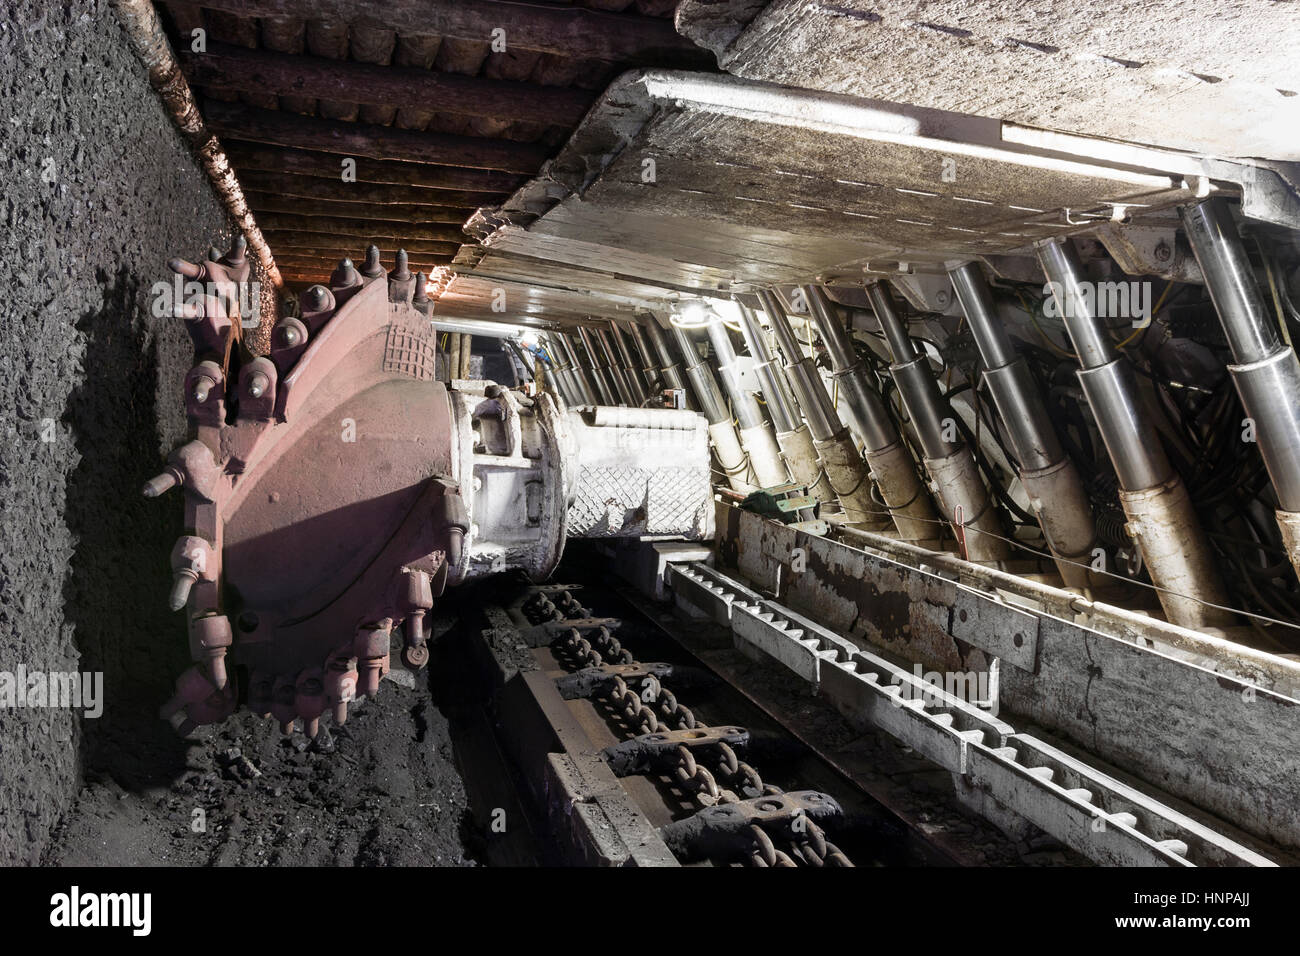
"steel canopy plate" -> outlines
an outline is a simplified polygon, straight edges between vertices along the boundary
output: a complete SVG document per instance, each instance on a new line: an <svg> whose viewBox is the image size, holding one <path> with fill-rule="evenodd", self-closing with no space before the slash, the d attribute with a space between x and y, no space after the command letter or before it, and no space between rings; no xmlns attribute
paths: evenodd
<svg viewBox="0 0 1300 956"><path fill-rule="evenodd" d="M724 76L657 71L625 73L604 95L558 157L499 209L481 211L467 227L487 248L683 289L718 289L734 284L794 283L884 259L940 262L947 258L1026 251L1038 239L1088 228L1100 221L1168 206L1193 196L1186 177L1165 169L1082 160L1071 154L1004 142L998 122L944 112L786 88Z"/></svg>
<svg viewBox="0 0 1300 956"><path fill-rule="evenodd" d="M594 292L552 287L520 280L507 280L497 277L457 273L434 303L432 317L434 321L477 320L540 328L588 324L602 317L633 318L641 309L619 304L607 297Z"/></svg>
<svg viewBox="0 0 1300 956"><path fill-rule="evenodd" d="M838 0L834 4L811 0L684 0L677 12L677 29L716 53L723 70L751 79L971 113L1042 127L1230 157L1259 157L1287 161L1300 160L1300 96L1300 11L1296 4L1266 0L1173 0L1155 5L1143 0L1081 0L1069 3L1016 0L978 4L957 0Z"/></svg>

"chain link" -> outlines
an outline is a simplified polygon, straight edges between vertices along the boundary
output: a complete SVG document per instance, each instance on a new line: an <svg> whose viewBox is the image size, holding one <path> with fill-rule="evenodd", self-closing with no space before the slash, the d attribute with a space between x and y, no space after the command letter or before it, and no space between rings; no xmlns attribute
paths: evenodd
<svg viewBox="0 0 1300 956"><path fill-rule="evenodd" d="M670 774L680 787L704 807L767 795L784 795L782 788L765 783L757 771L739 757L724 740L701 749L717 763L713 771L700 764L693 749L679 744ZM653 674L640 678L635 690L618 674L603 699L623 718L634 735L659 732L666 729L708 729ZM844 853L827 839L822 828L801 812L781 836L795 852L795 856L777 847L770 835L756 823L750 826L751 847L745 862L755 867L796 867L799 860L810 866L854 866ZM575 668L599 666L607 661L630 666L637 663L634 657L603 624L586 636L572 627L558 639L558 648ZM524 603L527 616L543 620L591 618L591 613L566 590L559 593L554 601L540 593L537 600Z"/></svg>
<svg viewBox="0 0 1300 956"><path fill-rule="evenodd" d="M793 867L797 866L793 859L783 851L776 848L768 834L760 827L756 825L751 825L750 830L752 841L752 848L748 861L751 866L758 867Z"/></svg>

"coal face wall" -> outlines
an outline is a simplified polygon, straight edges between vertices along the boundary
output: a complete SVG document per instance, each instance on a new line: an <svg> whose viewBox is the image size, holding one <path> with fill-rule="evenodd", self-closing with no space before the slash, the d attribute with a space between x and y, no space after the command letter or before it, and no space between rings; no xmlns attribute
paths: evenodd
<svg viewBox="0 0 1300 956"><path fill-rule="evenodd" d="M152 91L108 3L0 0L0 258L7 278L0 302L0 746L0 863L36 863L52 830L77 795L84 775L110 776L126 790L145 791L185 763L185 746L155 712L188 659L181 616L167 613L168 553L181 528L177 501L143 501L139 489L185 432L180 383L193 355L180 319L153 316L153 284L169 277L164 263L173 254L199 259L211 243L226 247L231 223ZM31 685L52 672L102 673L102 715L87 719L82 708L42 706Z"/></svg>

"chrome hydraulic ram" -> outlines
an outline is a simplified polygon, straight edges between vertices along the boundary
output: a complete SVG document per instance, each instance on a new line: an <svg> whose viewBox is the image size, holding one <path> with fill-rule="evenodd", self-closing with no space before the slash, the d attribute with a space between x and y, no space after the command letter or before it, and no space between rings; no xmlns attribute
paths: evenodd
<svg viewBox="0 0 1300 956"><path fill-rule="evenodd" d="M608 404L602 402L587 371L580 363L576 350L570 337L564 333L557 333L553 338L554 343L558 346L558 350L564 357L569 374L575 385L577 394L583 404L591 405Z"/></svg>
<svg viewBox="0 0 1300 956"><path fill-rule="evenodd" d="M682 371L681 358L676 355L663 330L656 319L650 316L645 327L653 344L654 351L659 356L661 378L665 388L681 390L686 394L689 407L698 408L699 404L691 394Z"/></svg>
<svg viewBox="0 0 1300 956"><path fill-rule="evenodd" d="M849 523L884 528L891 520L887 510L872 498L869 470L859 453L847 428L842 423L810 358L803 354L780 299L774 290L758 291L759 300L771 326L777 345L785 360L785 376L801 407L825 476Z"/></svg>
<svg viewBox="0 0 1300 956"><path fill-rule="evenodd" d="M1119 498L1128 519L1126 529L1139 550L1169 621L1187 627L1219 627L1233 625L1233 615L1224 609L1226 593L1185 486L1168 461L1156 431L1139 400L1131 366L1115 351L1102 320L1095 314L1078 255L1068 240L1045 240L1036 250L1054 299L1083 368L1077 373L1120 484Z"/></svg>
<svg viewBox="0 0 1300 956"><path fill-rule="evenodd" d="M918 475L913 457L889 415L875 386L868 382L868 372L854 349L851 337L840 317L835 304L821 287L807 284L803 289L814 324L825 343L832 362L832 379L836 382L850 427L862 443L871 474L902 538L913 541L936 539L936 516L931 500Z"/></svg>
<svg viewBox="0 0 1300 956"><path fill-rule="evenodd" d="M729 409L711 370L700 355L688 332L677 325L672 325L672 332L686 368L686 374L702 413L708 422L708 430L715 458L733 491L748 494L756 489L751 476L750 462L744 452Z"/></svg>
<svg viewBox="0 0 1300 956"><path fill-rule="evenodd" d="M548 336L543 335L538 337L539 345L548 357L550 361L538 361L538 366L543 370L543 386L569 405L580 404L575 402L575 394L572 382L564 365L564 361Z"/></svg>
<svg viewBox="0 0 1300 956"><path fill-rule="evenodd" d="M649 394L647 384L644 380L642 370L632 352L624 332L617 321L610 319L610 336L619 356L621 365L638 407L644 406Z"/></svg>
<svg viewBox="0 0 1300 956"><path fill-rule="evenodd" d="M648 396L654 396L665 387L663 373L659 366L654 348L650 343L646 330L640 321L633 321L629 323L633 339L642 364L642 374L646 384ZM652 324L656 321L652 317L647 320Z"/></svg>
<svg viewBox="0 0 1300 956"><path fill-rule="evenodd" d="M1290 561L1300 573L1300 363L1292 347L1283 344L1254 279L1252 269L1224 199L1216 198L1180 209L1183 224L1236 362L1228 366L1245 410L1255 426L1255 438L1275 489L1279 506L1276 514Z"/></svg>
<svg viewBox="0 0 1300 956"><path fill-rule="evenodd" d="M787 483L789 478L774 435L752 393L746 391L741 382L736 353L726 326L719 315L713 313L707 331L723 386L731 400L732 411L739 428L740 438L758 486L768 488Z"/></svg>
<svg viewBox="0 0 1300 956"><path fill-rule="evenodd" d="M780 368L775 362L760 324L754 312L743 301L735 301L747 350L756 363L754 367L783 458L793 480L808 487L810 493L820 501L834 501L834 495L820 463L808 427L803 421Z"/></svg>
<svg viewBox="0 0 1300 956"><path fill-rule="evenodd" d="M591 330L583 326L578 326L577 330L587 357L587 367L593 383L601 400L601 404L613 406L620 404L620 397L602 357L601 351Z"/></svg>
<svg viewBox="0 0 1300 956"><path fill-rule="evenodd" d="M461 373L462 363L462 347L463 336L457 332L451 332L448 336L447 351L448 383L463 377Z"/></svg>
<svg viewBox="0 0 1300 956"><path fill-rule="evenodd" d="M621 403L633 407L639 407L642 399L638 397L629 377L630 371L623 367L623 361L615 346L612 332L608 329L593 329L592 333L597 342L608 374L612 381Z"/></svg>
<svg viewBox="0 0 1300 956"><path fill-rule="evenodd" d="M547 350L552 362L551 372L567 403L571 406L593 404L590 400L595 395L589 395L585 390L585 384L579 377L569 358L569 354L565 347L566 343L559 342L556 335L549 335L546 340Z"/></svg>
<svg viewBox="0 0 1300 956"><path fill-rule="evenodd" d="M951 267L948 273L973 335L984 366L984 376L1018 462L1020 480L1065 584L1070 587L1087 588L1093 583L1089 565L1096 542L1096 530L1087 494L1073 461L1065 454L1024 358L1017 353L1004 326L997 318L990 289L978 263L969 262Z"/></svg>
<svg viewBox="0 0 1300 956"><path fill-rule="evenodd" d="M883 282L872 282L867 285L868 296L887 340L894 361L891 372L916 433L936 497L943 507L945 519L952 523L965 557L978 563L994 563L1009 560L1010 550L1004 528L989 491L981 480L973 453L958 431L955 412L941 393L926 356L918 352L895 310Z"/></svg>

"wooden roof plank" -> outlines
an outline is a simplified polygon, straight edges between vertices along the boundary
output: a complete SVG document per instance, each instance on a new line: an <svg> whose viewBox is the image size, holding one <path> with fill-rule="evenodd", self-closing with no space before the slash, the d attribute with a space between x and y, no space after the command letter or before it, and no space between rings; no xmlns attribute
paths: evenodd
<svg viewBox="0 0 1300 956"><path fill-rule="evenodd" d="M398 160L468 168L489 169L515 173L534 174L548 157L548 150L532 145L482 138L429 133L358 123L311 118L281 111L253 109L208 99L203 110L208 128L219 135L273 145L309 149L321 149L347 156L386 160Z"/></svg>
<svg viewBox="0 0 1300 956"><path fill-rule="evenodd" d="M395 109L406 105L434 107L435 111L511 122L526 121L533 124L576 126L596 98L591 92L567 87L550 87L510 80L481 78L417 69L343 61L303 55L283 54L212 43L205 54L181 53L180 60L190 82L207 88L259 92L267 91L283 96L306 96Z"/></svg>
<svg viewBox="0 0 1300 956"><path fill-rule="evenodd" d="M360 19L381 24L401 34L448 37L469 41L492 42L497 36L493 31L502 30L507 48L616 61L628 61L701 67L713 63L713 57L676 31L671 20L637 15L596 11L577 7L551 6L495 0L387 0L382 4L363 4L348 0L203 0L204 7L249 17L284 16L351 23Z"/></svg>

